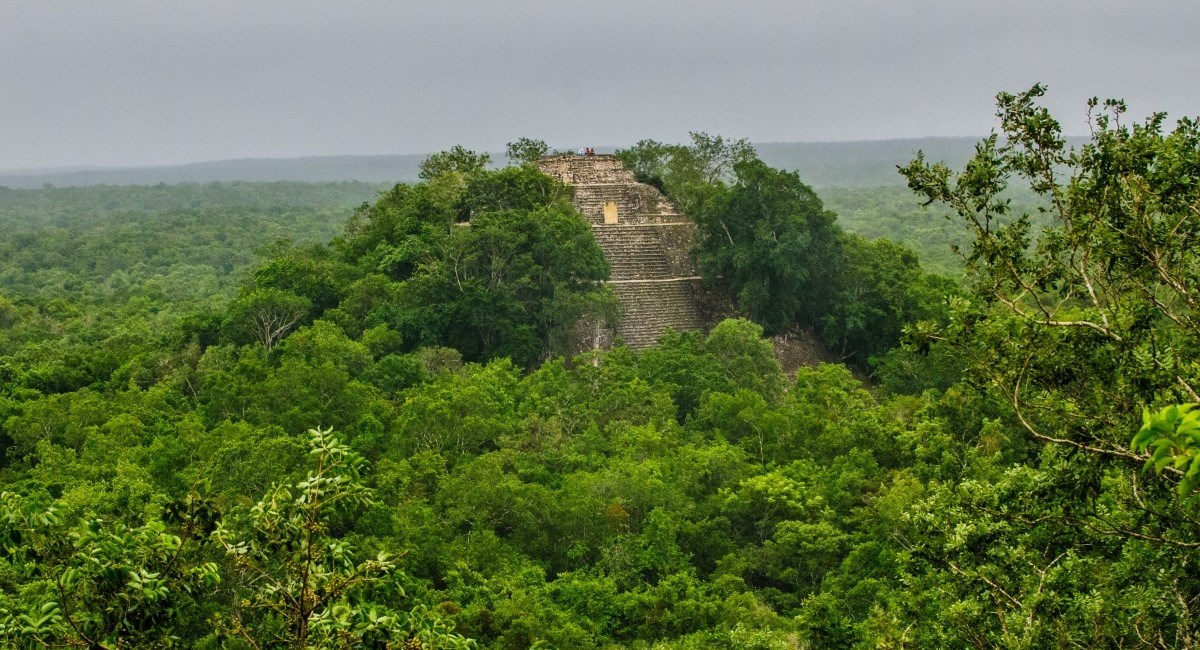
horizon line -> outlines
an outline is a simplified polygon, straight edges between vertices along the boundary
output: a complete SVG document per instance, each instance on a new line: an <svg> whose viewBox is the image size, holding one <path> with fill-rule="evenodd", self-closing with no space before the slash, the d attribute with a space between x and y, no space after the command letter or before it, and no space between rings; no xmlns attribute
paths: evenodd
<svg viewBox="0 0 1200 650"><path fill-rule="evenodd" d="M225 158L216 158L178 162L118 164L67 164L48 166L0 168L0 176L30 176L127 170L147 170L221 163L256 162L270 161L277 162L342 158L397 158L427 156L437 151L402 153L346 153L308 154L293 156L240 156ZM786 145L857 144L930 140L979 139L987 135L931 135L931 136L837 140L777 140L751 141L752 145ZM610 145L595 145L594 149L614 151L624 147ZM503 151L484 151L484 153L503 155ZM551 146L551 150L562 148Z"/></svg>

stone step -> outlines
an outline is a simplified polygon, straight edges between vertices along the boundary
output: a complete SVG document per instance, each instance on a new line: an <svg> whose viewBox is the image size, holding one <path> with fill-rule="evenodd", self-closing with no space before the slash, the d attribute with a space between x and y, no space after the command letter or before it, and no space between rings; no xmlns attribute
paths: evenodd
<svg viewBox="0 0 1200 650"><path fill-rule="evenodd" d="M690 250L695 229L694 224L676 222L676 225L636 225L626 224L593 226L593 233L598 244L613 268L612 280L695 276L697 272L690 256Z"/></svg>
<svg viewBox="0 0 1200 650"><path fill-rule="evenodd" d="M654 188L636 183L583 186L575 186L574 206L594 224L604 224L604 206L610 202L616 204L618 222L630 222L675 221L681 218L678 212L666 198Z"/></svg>
<svg viewBox="0 0 1200 650"><path fill-rule="evenodd" d="M665 278L671 276L671 269L661 241L656 233L640 229L621 228L616 230L604 227L597 227L593 231L598 244L612 268L611 278L615 280Z"/></svg>
<svg viewBox="0 0 1200 650"><path fill-rule="evenodd" d="M617 329L617 335L633 348L644 348L655 344L668 327L680 331L696 330L702 328L701 318L695 306L696 280L666 282L643 282L612 285L614 292L620 300L627 315Z"/></svg>

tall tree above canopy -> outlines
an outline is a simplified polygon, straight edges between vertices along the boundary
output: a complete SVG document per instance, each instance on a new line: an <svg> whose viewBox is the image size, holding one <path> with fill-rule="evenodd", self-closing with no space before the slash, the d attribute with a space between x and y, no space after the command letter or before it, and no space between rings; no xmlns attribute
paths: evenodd
<svg viewBox="0 0 1200 650"><path fill-rule="evenodd" d="M648 139L616 154L639 180L659 187L696 220L698 231L693 253L707 282L727 292L743 311L771 333L787 329L798 318L814 326L826 304L839 249L835 216L824 210L818 196L793 173L773 169L758 159L751 143L693 131L688 145L668 145Z"/></svg>
<svg viewBox="0 0 1200 650"><path fill-rule="evenodd" d="M757 159L738 162L733 169L735 179L732 186L717 193L694 215L698 228L695 254L703 274L736 298L739 307L770 332L782 331L798 320L813 324L827 309L839 260L840 243L834 215L824 209L818 197L795 173L773 169Z"/></svg>
<svg viewBox="0 0 1200 650"><path fill-rule="evenodd" d="M477 153L455 144L450 150L435 153L426 158L419 166L419 179L428 180L450 173L472 174L484 170L491 161L490 155L486 153Z"/></svg>
<svg viewBox="0 0 1200 650"><path fill-rule="evenodd" d="M690 132L690 145L666 144L652 140L642 140L629 149L619 151L615 154L635 175L639 181L655 186L666 193L687 213L695 213L713 192L734 181L736 177L735 169L738 164L755 160L757 156L751 144L745 139L734 140L701 132Z"/></svg>
<svg viewBox="0 0 1200 650"><path fill-rule="evenodd" d="M970 295L952 302L949 326L921 328L918 335L951 343L970 363L970 381L1003 406L1014 423L1011 446L1030 456L991 481L965 480L957 492L944 491L918 506L924 520L911 553L950 577L954 598L966 603L980 593L989 596L996 616L979 616L960 627L1015 647L1062 646L1072 634L1092 645L1190 647L1197 637L1194 609L1200 590L1194 567L1200 524L1194 505L1175 496L1185 472L1168 470L1158 478L1144 474L1148 455L1129 446L1144 407L1200 400L1200 217L1200 132L1194 119L1181 119L1169 130L1163 114L1127 124L1122 101L1090 101L1091 142L1069 149L1058 123L1038 101L1046 91L1039 85L1023 93L998 95L1000 131L982 142L964 169L954 174L944 163L928 164L921 155L902 170L914 192L949 207L974 235L965 256ZM1005 188L1024 183L1043 198L1050 225L1035 233L1029 214L1011 215ZM1115 623L1106 631L1071 629L1097 611Z"/></svg>
<svg viewBox="0 0 1200 650"><path fill-rule="evenodd" d="M506 157L510 164L519 165L532 165L539 159L547 155L549 148L544 140L523 137L506 145Z"/></svg>
<svg viewBox="0 0 1200 650"><path fill-rule="evenodd" d="M996 133L978 145L975 157L956 175L941 163L929 165L921 155L902 171L914 191L955 211L976 235L970 250L964 253L975 299L958 306L958 320L945 336L973 348L973 357L986 360L978 369L1006 394L1022 423L1034 437L1113 459L1137 461L1127 444L1143 405L1164 400L1200 402L1200 254L1195 243L1200 236L1200 131L1195 120L1182 119L1167 133L1161 112L1133 125L1124 124L1125 104L1115 100L1089 102L1092 141L1076 150L1067 147L1058 122L1035 101L1045 93L1040 85L1017 95L1002 93L998 99L1003 139ZM1053 224L1035 236L1027 213L998 226L998 217L1009 217L1009 203L1002 193L1013 182L1025 183L1043 197ZM1002 331L971 326L983 314L1006 324Z"/></svg>

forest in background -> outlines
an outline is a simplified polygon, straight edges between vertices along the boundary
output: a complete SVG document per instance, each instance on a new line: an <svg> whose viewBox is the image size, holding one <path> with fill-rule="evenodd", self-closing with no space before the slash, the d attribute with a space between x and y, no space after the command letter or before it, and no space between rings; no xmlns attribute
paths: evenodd
<svg viewBox="0 0 1200 650"><path fill-rule="evenodd" d="M251 159L215 161L156 167L52 169L40 170L0 170L0 187L35 189L42 186L139 185L224 182L371 182L379 183L417 182L424 154L364 156L317 156L288 159ZM818 187L844 187L903 186L903 181L896 172L897 167L907 163L917 151L924 151L932 158L959 165L969 159L978 138L961 137L847 142L823 142L755 143L759 156L772 167L796 171L811 185ZM611 153L612 147L594 146L600 153ZM492 152L492 158L502 160L501 152Z"/></svg>
<svg viewBox="0 0 1200 650"><path fill-rule="evenodd" d="M1200 445L1196 390L1200 129L1187 119L1169 128L1160 116L1127 125L1120 102L1092 105L1096 138L1072 153L1034 90L998 98L1005 139L986 139L961 173L919 157L903 169L913 195L811 189L800 176L766 165L747 143L698 134L686 145L643 142L621 153L636 173L666 190L698 222L697 260L709 284L728 293L749 319L729 319L707 334L669 334L654 348L562 357L564 333L579 317L612 318L610 297L597 283L608 271L566 189L523 163L540 150L527 140L504 169L460 148L427 159L415 185L222 185L0 191L0 603L0 640L13 647L418 648L1192 647L1197 637ZM840 364L783 372L764 333L806 326L874 378L865 386ZM898 235L906 214L926 214L926 224L904 232L919 249L854 234L856 226ZM961 262L945 257L931 274L917 262L942 234L960 247Z"/></svg>

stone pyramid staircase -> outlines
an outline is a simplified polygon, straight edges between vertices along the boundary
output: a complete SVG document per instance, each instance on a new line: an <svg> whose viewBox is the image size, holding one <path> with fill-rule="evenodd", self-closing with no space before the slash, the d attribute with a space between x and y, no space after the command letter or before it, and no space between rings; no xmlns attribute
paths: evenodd
<svg viewBox="0 0 1200 650"><path fill-rule="evenodd" d="M611 285L625 312L614 334L635 349L653 346L668 327L679 331L700 330L705 326L698 305L701 290L698 274L687 252L696 226L655 188L638 182L618 160L608 155L544 157L538 164L542 171L573 187L575 207L591 222L596 240L612 268Z"/></svg>

